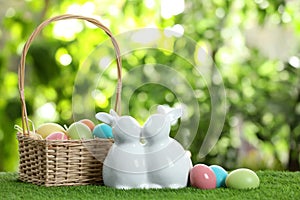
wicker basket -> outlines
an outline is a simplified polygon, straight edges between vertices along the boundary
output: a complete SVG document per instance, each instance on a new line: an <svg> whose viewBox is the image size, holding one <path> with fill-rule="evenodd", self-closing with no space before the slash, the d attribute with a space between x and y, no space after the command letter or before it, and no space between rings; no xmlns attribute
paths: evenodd
<svg viewBox="0 0 300 200"><path fill-rule="evenodd" d="M117 59L118 77L116 96L115 110L120 114L121 88L122 88L121 73L122 66L121 65L120 51L117 43L108 28L107 28L95 19L83 16L66 14L51 18L42 23L36 28L27 41L24 46L19 67L19 86L22 114L22 131L18 132L17 137L19 144L20 163L19 168L19 180L32 183L39 185L52 186L73 185L102 184L102 164L114 140L108 139L74 140L39 140L29 137L30 130L25 101L24 88L25 65L26 55L31 44L34 39L43 28L50 23L55 21L71 19L78 19L85 20L95 25L105 31L106 34L110 37L113 44Z"/></svg>

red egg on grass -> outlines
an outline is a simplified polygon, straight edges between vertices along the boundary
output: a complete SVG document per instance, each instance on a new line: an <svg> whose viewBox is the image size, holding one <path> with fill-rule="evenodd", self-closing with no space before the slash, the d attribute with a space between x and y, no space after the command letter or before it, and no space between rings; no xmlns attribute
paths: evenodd
<svg viewBox="0 0 300 200"><path fill-rule="evenodd" d="M190 182L191 186L202 189L212 189L216 188L216 177L212 169L210 169L207 165L201 164L196 164L190 171Z"/></svg>

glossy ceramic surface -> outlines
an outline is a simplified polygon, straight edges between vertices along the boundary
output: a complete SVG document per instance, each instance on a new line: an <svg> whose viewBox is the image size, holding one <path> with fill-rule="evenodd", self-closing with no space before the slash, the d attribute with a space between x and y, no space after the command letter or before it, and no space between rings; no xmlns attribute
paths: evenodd
<svg viewBox="0 0 300 200"><path fill-rule="evenodd" d="M115 141L110 150L104 162L103 169L103 179L105 185L117 188L181 188L187 186L189 172L192 167L192 163L188 154L178 142L169 136L171 125L177 121L182 115L181 109L172 109L162 106L158 106L158 112L150 116L142 127L132 116L119 116L112 109L109 114L101 112L96 114L97 119L111 126L114 136Z"/></svg>

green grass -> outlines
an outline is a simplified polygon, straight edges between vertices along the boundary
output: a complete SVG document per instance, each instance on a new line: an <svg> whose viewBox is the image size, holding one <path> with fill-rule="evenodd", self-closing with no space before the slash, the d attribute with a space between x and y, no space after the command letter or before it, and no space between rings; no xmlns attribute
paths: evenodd
<svg viewBox="0 0 300 200"><path fill-rule="evenodd" d="M37 186L35 185L18 181L18 177L17 173L0 173L0 200L21 199L31 199L29 200L39 199L43 200L48 199L70 199L74 200L81 199L119 199L129 199L133 200L138 199L156 199L160 200L165 199L183 199L187 200L192 199L215 199L219 200L228 199L235 199L239 200L244 199L272 199L276 200L287 199L300 199L300 172L289 172L267 171L258 171L257 173L261 181L260 188L248 190L239 190L226 188L222 188L211 190L202 190L189 187L182 189L151 189L147 190L143 189L120 190L103 186L95 186L91 185L87 186L74 186L52 187Z"/></svg>

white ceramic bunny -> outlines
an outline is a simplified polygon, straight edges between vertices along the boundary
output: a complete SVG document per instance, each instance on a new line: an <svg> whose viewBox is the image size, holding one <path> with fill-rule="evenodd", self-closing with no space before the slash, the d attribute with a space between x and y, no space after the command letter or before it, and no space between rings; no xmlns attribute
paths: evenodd
<svg viewBox="0 0 300 200"><path fill-rule="evenodd" d="M148 173L148 179L149 183L152 187L173 188L179 188L186 187L188 182L188 176L189 172L192 167L192 163L189 155L177 141L170 137L169 138L171 124L177 121L182 115L181 109L169 109L163 106L158 106L158 114L151 115L144 125L142 131L142 136L146 142L144 147L145 151L146 164Z"/></svg>
<svg viewBox="0 0 300 200"><path fill-rule="evenodd" d="M163 106L158 106L158 113L150 116L142 128L135 119L130 116L118 116L112 109L109 114L101 112L96 114L96 118L105 123L111 125L113 132L115 141L108 153L103 165L103 179L105 185L117 188L177 188L186 187L188 180L188 175L192 165L191 161L189 156L180 144L175 140L169 137L170 129L171 125L181 117L182 113L181 109L167 109ZM140 143L141 139L146 142Z"/></svg>
<svg viewBox="0 0 300 200"><path fill-rule="evenodd" d="M144 154L144 150L141 145L140 142L141 127L135 119L129 116L119 116L111 109L110 114L104 113L97 113L96 116L97 119L111 126L114 136L114 143L108 153L104 161L103 166L103 172L102 170L104 184L111 187L127 189L132 188L142 188L147 187L147 177L145 172L146 170Z"/></svg>

